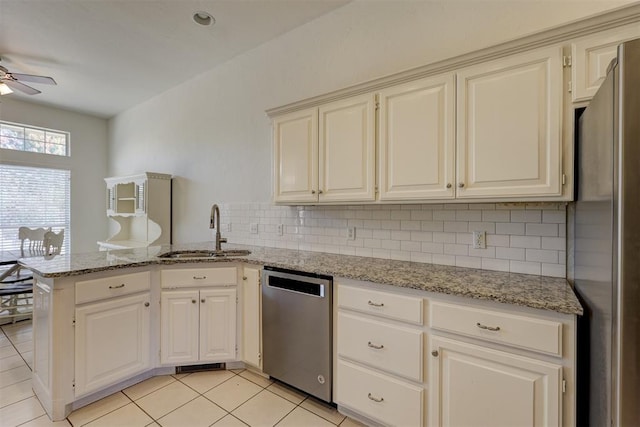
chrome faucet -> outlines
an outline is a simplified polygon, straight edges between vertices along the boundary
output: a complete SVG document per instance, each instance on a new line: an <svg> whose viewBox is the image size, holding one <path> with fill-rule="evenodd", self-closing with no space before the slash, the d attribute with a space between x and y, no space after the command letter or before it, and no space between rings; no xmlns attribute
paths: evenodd
<svg viewBox="0 0 640 427"><path fill-rule="evenodd" d="M216 229L215 245L215 249L217 252L221 251L221 243L226 243L227 239L221 237L220 228L220 214L219 209L217 204L213 204L211 209L210 224L209 229Z"/></svg>

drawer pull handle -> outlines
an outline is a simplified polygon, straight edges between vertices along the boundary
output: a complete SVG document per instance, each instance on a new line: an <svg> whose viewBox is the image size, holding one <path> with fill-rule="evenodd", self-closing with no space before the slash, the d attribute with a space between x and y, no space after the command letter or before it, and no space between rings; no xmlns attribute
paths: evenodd
<svg viewBox="0 0 640 427"><path fill-rule="evenodd" d="M368 398L371 400L379 403L384 401L383 397L378 398L374 397L371 393L368 393Z"/></svg>
<svg viewBox="0 0 640 427"><path fill-rule="evenodd" d="M368 301L368 305L378 307L383 307L384 305L384 303L375 303L370 300Z"/></svg>
<svg viewBox="0 0 640 427"><path fill-rule="evenodd" d="M383 349L384 347L384 345L379 345L373 344L370 340L368 343L368 347L375 349Z"/></svg>
<svg viewBox="0 0 640 427"><path fill-rule="evenodd" d="M201 280L206 279L206 276L193 276L193 279L196 280Z"/></svg>
<svg viewBox="0 0 640 427"><path fill-rule="evenodd" d="M109 289L119 289L125 287L125 285L123 282L122 284L114 286L112 285L109 286Z"/></svg>
<svg viewBox="0 0 640 427"><path fill-rule="evenodd" d="M484 330L493 331L500 331L500 327L499 326L493 327L487 326L482 324L478 322L476 325L479 328Z"/></svg>

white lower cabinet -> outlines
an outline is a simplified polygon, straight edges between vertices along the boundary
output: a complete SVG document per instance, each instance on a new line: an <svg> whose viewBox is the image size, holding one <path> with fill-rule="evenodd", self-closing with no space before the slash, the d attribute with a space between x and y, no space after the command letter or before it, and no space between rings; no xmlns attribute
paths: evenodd
<svg viewBox="0 0 640 427"><path fill-rule="evenodd" d="M244 362L262 370L261 341L261 299L260 276L260 270L256 268L247 268L243 270L242 294L243 310L242 314L243 324L243 356L242 358Z"/></svg>
<svg viewBox="0 0 640 427"><path fill-rule="evenodd" d="M217 362L235 360L236 348L236 289L224 288L220 289L188 290L163 291L161 295L161 364L185 364L199 362Z"/></svg>
<svg viewBox="0 0 640 427"><path fill-rule="evenodd" d="M150 294L146 292L141 294L117 298L81 305L76 308L75 337L75 396L81 396L129 378L150 368Z"/></svg>
<svg viewBox="0 0 640 427"><path fill-rule="evenodd" d="M429 409L431 426L557 426L562 425L561 416L561 390L562 366L459 341L434 336L431 340L430 385L430 402Z"/></svg>
<svg viewBox="0 0 640 427"><path fill-rule="evenodd" d="M333 280L337 285L337 296L334 301L337 307L337 381L336 404L363 416L365 420L372 420L386 425L411 426L422 426L424 418L424 389L423 385L424 347L422 322L423 298L409 297L352 286L345 285L343 280Z"/></svg>
<svg viewBox="0 0 640 427"><path fill-rule="evenodd" d="M161 321L160 332L160 362L164 365L194 364L199 362L216 363L236 360L236 332L237 292L236 288L238 276L237 266L226 267L188 268L166 269L161 271L160 317Z"/></svg>
<svg viewBox="0 0 640 427"><path fill-rule="evenodd" d="M501 304L403 289L346 279L337 279L336 316L337 321L336 404L363 422L373 422L391 426L465 427L470 426L575 426L575 316L522 308Z"/></svg>

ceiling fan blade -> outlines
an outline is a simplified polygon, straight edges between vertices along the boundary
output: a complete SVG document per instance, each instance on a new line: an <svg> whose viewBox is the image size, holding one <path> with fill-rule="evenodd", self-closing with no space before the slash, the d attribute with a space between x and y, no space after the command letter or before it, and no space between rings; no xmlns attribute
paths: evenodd
<svg viewBox="0 0 640 427"><path fill-rule="evenodd" d="M12 89L31 95L36 95L42 92L25 84L19 82L15 80L5 79L0 80L0 81L8 86Z"/></svg>
<svg viewBox="0 0 640 427"><path fill-rule="evenodd" d="M56 85L57 83L53 78L45 76L34 75L18 73L10 73L12 77L13 77L17 80L34 83L45 84Z"/></svg>

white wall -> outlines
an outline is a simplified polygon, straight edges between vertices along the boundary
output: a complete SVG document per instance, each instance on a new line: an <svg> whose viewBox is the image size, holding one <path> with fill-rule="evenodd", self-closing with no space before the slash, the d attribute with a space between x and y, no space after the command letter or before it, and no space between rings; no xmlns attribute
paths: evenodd
<svg viewBox="0 0 640 427"><path fill-rule="evenodd" d="M192 80L183 83L177 82L175 88L117 116L110 121L109 170L111 175L150 171L174 173L174 243L209 240L208 220L210 205L215 202L268 202L271 195L271 127L263 110L485 47L621 5L628 2L586 1L355 1L238 57Z"/></svg>
<svg viewBox="0 0 640 427"><path fill-rule="evenodd" d="M37 104L16 100L7 95L0 101L0 120L71 132L70 133L71 158L60 158L56 156L38 156L38 160L43 167L55 167L68 168L71 172L71 251L77 253L97 250L96 242L107 237L107 221L105 209L105 184L103 179L107 171L107 121L101 118ZM20 163L25 161L25 154L2 149L0 161Z"/></svg>

